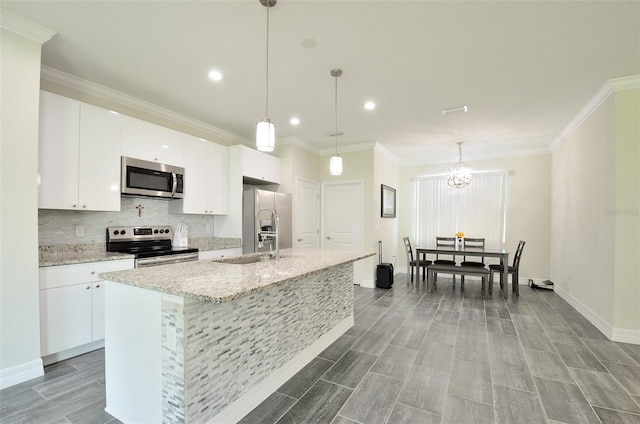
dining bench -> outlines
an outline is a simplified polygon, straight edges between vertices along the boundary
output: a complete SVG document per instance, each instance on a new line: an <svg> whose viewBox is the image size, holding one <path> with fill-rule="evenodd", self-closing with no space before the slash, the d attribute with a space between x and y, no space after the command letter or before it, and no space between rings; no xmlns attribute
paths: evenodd
<svg viewBox="0 0 640 424"><path fill-rule="evenodd" d="M432 264L427 267L428 278L427 279L427 288L428 292L432 292L436 273L442 273L455 274L463 276L479 276L482 280L482 288L485 298L487 298L489 293L489 277L490 271L484 267L451 265L445 264Z"/></svg>

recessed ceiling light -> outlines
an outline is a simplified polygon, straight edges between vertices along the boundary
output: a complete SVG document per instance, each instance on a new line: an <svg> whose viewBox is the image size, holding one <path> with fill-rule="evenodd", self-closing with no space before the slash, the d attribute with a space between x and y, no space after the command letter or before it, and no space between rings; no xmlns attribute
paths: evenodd
<svg viewBox="0 0 640 424"><path fill-rule="evenodd" d="M364 108L367 110L371 110L375 109L376 105L375 102L371 101L367 101L364 105Z"/></svg>
<svg viewBox="0 0 640 424"><path fill-rule="evenodd" d="M292 117L290 120L290 124L296 126L300 124L300 119L296 117Z"/></svg>
<svg viewBox="0 0 640 424"><path fill-rule="evenodd" d="M221 81L223 78L223 76L221 72L216 70L211 70L208 75L211 80L217 81Z"/></svg>

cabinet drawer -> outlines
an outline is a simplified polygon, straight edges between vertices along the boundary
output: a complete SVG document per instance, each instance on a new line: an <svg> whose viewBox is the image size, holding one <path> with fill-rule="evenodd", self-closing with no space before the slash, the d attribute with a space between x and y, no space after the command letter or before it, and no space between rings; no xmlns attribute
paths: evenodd
<svg viewBox="0 0 640 424"><path fill-rule="evenodd" d="M81 264L65 265L40 268L39 275L40 289L47 289L97 281L101 279L97 276L101 273L129 269L133 269L133 259L111 261L95 262Z"/></svg>

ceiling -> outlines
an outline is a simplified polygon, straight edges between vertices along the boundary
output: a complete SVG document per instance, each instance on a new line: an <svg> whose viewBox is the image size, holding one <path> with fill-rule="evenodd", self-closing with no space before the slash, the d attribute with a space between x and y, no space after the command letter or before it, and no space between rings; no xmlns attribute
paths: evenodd
<svg viewBox="0 0 640 424"><path fill-rule="evenodd" d="M464 141L463 156L467 159L543 153L573 118L609 79L640 74L640 1L585 2L581 1L324 1L280 0L270 11L269 86L269 117L276 125L277 142L299 142L324 155L333 152L335 120L333 68L342 68L343 74L338 81L338 111L339 151L345 151L378 141L403 165L457 160L457 141ZM1 1L0 7L58 32L43 48L42 64L231 132L252 143L256 123L265 116L265 42L267 9L256 0L212 1ZM211 69L221 70L225 79L215 83L206 76ZM442 110L468 105L469 112L443 115ZM366 100L374 100L378 107L368 112L363 106ZM302 121L297 127L288 122L293 115Z"/></svg>

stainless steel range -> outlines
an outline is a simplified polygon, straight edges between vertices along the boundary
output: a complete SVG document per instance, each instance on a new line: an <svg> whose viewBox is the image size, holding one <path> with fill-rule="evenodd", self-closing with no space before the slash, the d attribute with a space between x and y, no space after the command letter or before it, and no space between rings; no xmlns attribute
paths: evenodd
<svg viewBox="0 0 640 424"><path fill-rule="evenodd" d="M135 254L135 268L147 267L151 266L191 261L198 260L198 249L186 247L172 247L172 240L173 234L170 226L144 227L120 226L122 227L108 227L106 244L108 252L117 252Z"/></svg>

